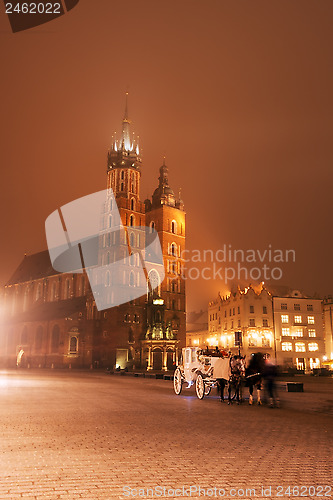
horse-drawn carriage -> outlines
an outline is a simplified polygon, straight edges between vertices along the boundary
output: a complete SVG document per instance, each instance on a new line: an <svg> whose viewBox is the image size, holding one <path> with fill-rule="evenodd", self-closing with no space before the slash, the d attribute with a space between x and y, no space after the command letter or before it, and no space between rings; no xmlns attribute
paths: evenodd
<svg viewBox="0 0 333 500"><path fill-rule="evenodd" d="M218 351L214 352L205 352L201 349L197 347L187 347L182 349L182 360L180 365L176 369L174 375L174 392L178 395L182 392L183 384L188 383L187 388L191 387L194 383L197 397L201 399L209 395L212 388L219 386L221 393L221 399L223 400L224 385L228 385L228 396L229 402L236 398L239 402L242 396L241 393L241 382L245 375L245 359L241 356L223 356Z"/></svg>

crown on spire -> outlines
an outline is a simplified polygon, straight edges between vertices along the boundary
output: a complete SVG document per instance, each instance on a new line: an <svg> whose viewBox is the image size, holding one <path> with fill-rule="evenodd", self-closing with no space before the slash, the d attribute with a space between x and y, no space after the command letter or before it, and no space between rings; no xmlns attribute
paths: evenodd
<svg viewBox="0 0 333 500"><path fill-rule="evenodd" d="M112 138L111 152L112 151L134 152L139 156L139 142L135 140L134 133L132 135L130 130L131 126L131 121L128 116L128 91L125 94L125 106L124 117L122 123L122 131L121 138L118 142L116 138Z"/></svg>

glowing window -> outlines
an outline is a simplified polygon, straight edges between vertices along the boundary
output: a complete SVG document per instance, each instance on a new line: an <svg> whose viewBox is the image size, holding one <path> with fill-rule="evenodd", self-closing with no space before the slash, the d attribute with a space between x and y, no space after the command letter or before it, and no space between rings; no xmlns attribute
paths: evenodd
<svg viewBox="0 0 333 500"><path fill-rule="evenodd" d="M78 351L78 341L77 337L73 336L71 337L70 338L70 343L69 350L71 354L76 354Z"/></svg>
<svg viewBox="0 0 333 500"><path fill-rule="evenodd" d="M317 343L309 343L308 346L308 350L311 351L317 351L319 348Z"/></svg>
<svg viewBox="0 0 333 500"><path fill-rule="evenodd" d="M295 316L294 319L295 323L299 323L298 324L302 323L302 317L300 316Z"/></svg>
<svg viewBox="0 0 333 500"><path fill-rule="evenodd" d="M295 337L303 337L303 330L301 329L298 329L294 330L294 331L292 335Z"/></svg>
<svg viewBox="0 0 333 500"><path fill-rule="evenodd" d="M292 343L290 342L282 342L281 347L282 347L282 351L292 351Z"/></svg>
<svg viewBox="0 0 333 500"><path fill-rule="evenodd" d="M296 342L295 345L295 351L298 352L304 352L306 351L305 346L305 344L301 342Z"/></svg>
<svg viewBox="0 0 333 500"><path fill-rule="evenodd" d="M314 329L308 329L308 333L309 337L316 337L316 330Z"/></svg>
<svg viewBox="0 0 333 500"><path fill-rule="evenodd" d="M287 315L281 315L281 322L284 323L288 323L289 321L289 316Z"/></svg>
<svg viewBox="0 0 333 500"><path fill-rule="evenodd" d="M308 324L314 324L315 322L314 316L308 316Z"/></svg>
<svg viewBox="0 0 333 500"><path fill-rule="evenodd" d="M290 336L290 328L282 328L282 336Z"/></svg>

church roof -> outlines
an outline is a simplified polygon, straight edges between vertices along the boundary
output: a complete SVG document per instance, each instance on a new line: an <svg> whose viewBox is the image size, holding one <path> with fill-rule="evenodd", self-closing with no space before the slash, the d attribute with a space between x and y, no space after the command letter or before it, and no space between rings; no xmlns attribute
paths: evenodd
<svg viewBox="0 0 333 500"><path fill-rule="evenodd" d="M12 276L6 284L8 286L33 280L41 279L49 276L59 274L58 272L54 270L51 264L50 258L48 250L42 251L28 256L26 255Z"/></svg>
<svg viewBox="0 0 333 500"><path fill-rule="evenodd" d="M41 300L36 302L26 311L17 313L12 317L8 319L8 324L33 321L39 321L62 318L69 317L76 313L85 311L87 296L82 296L80 297L74 297L69 299L50 302L44 302Z"/></svg>

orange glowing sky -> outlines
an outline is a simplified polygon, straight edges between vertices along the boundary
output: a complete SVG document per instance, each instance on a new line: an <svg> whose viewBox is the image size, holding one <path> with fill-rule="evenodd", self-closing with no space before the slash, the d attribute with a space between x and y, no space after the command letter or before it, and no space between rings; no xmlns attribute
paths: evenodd
<svg viewBox="0 0 333 500"><path fill-rule="evenodd" d="M238 248L276 248L296 250L296 263L284 266L281 283L324 295L333 292L332 227L332 131L333 101L332 28L333 4L331 0L168 0L81 0L78 6L64 16L33 30L12 34L2 4L0 22L2 73L1 84L2 105L1 178L1 248L0 277L2 284L9 278L25 253L33 253L46 247L44 221L55 208L76 198L104 188L106 181L106 156L113 132L120 131L125 91L129 90L129 113L143 148L141 195L143 200L156 187L159 167L165 153L170 175L170 184L177 193L180 186L187 213L187 245L190 249L219 248L226 243ZM200 280L188 283L188 310L204 308L223 286L221 282Z"/></svg>

